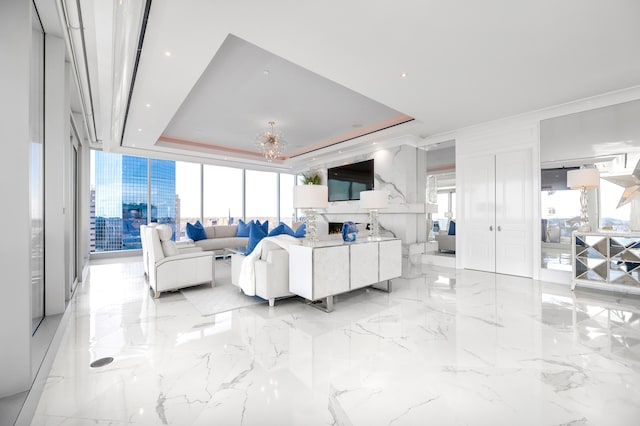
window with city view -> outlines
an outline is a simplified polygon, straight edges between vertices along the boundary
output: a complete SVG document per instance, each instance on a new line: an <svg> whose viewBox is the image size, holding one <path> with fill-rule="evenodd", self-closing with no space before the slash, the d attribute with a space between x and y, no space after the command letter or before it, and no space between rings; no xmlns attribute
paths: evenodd
<svg viewBox="0 0 640 426"><path fill-rule="evenodd" d="M269 220L271 229L281 220L291 225L295 220L292 197L295 175L255 171L185 162L154 159L91 151L91 188L90 225L91 252L99 252L137 249L141 248L140 235L140 225L155 222L170 225L174 230L174 240L186 237L186 224L199 220L206 226L232 224L243 218L244 210L248 219Z"/></svg>
<svg viewBox="0 0 640 426"><path fill-rule="evenodd" d="M204 209L203 213L204 217L203 226L233 224L243 217L243 170L234 168L209 165L204 165L203 169L203 197Z"/></svg>
<svg viewBox="0 0 640 426"><path fill-rule="evenodd" d="M278 223L277 173L250 170L246 170L246 220L269 220L269 230L273 229Z"/></svg>

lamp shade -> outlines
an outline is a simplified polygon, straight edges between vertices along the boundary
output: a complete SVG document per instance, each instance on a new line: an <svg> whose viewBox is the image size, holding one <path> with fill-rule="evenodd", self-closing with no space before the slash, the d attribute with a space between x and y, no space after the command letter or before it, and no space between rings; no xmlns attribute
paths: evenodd
<svg viewBox="0 0 640 426"><path fill-rule="evenodd" d="M595 168L579 168L581 169L569 170L567 173L567 187L574 189L591 189L598 188L600 183L600 178L599 171Z"/></svg>
<svg viewBox="0 0 640 426"><path fill-rule="evenodd" d="M300 209L319 209L328 207L328 187L325 185L309 185L300 185L294 186L293 199L293 207Z"/></svg>
<svg viewBox="0 0 640 426"><path fill-rule="evenodd" d="M372 190L368 191L364 191L360 192L360 207L366 209L375 209L386 208L388 205L388 192L383 190Z"/></svg>

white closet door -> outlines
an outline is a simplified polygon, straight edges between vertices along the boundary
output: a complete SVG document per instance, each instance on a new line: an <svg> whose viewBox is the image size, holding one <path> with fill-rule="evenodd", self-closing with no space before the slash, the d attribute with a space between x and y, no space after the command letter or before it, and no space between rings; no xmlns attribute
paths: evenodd
<svg viewBox="0 0 640 426"><path fill-rule="evenodd" d="M496 260L495 271L499 273L529 277L533 276L532 252L533 248L531 224L533 220L533 186L531 169L532 165L532 153L529 149L496 155L495 180L496 213L495 230Z"/></svg>
<svg viewBox="0 0 640 426"><path fill-rule="evenodd" d="M469 158L462 161L461 167L469 177L464 180L464 204L465 226L463 231L465 234L463 247L457 247L458 250L464 250L465 268L495 272L495 155Z"/></svg>

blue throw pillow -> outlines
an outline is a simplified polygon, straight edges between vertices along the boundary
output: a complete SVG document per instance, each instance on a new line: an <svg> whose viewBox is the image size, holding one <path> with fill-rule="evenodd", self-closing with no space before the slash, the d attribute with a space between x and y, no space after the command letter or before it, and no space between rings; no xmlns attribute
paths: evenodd
<svg viewBox="0 0 640 426"><path fill-rule="evenodd" d="M198 220L195 224L187 223L186 226L186 233L188 237L194 241L197 241L207 239L206 233L202 224Z"/></svg>
<svg viewBox="0 0 640 426"><path fill-rule="evenodd" d="M277 228L281 226L282 226L284 231L283 233L291 236L295 237L295 233L292 228L285 223L284 222L280 222Z"/></svg>
<svg viewBox="0 0 640 426"><path fill-rule="evenodd" d="M257 223L260 227L261 226L265 234L268 234L269 230L268 231L269 223L267 219L262 225L258 219Z"/></svg>
<svg viewBox="0 0 640 426"><path fill-rule="evenodd" d="M268 234L269 237L284 234L286 234L285 227L286 225L282 223L281 223L270 232Z"/></svg>
<svg viewBox="0 0 640 426"><path fill-rule="evenodd" d="M448 231L448 235L455 235L456 233L456 225L454 220L450 221Z"/></svg>
<svg viewBox="0 0 640 426"><path fill-rule="evenodd" d="M245 256L248 256L255 248L260 241L267 235L260 224L253 222L249 224L250 229L249 236L249 240L247 246L247 251L245 252Z"/></svg>
<svg viewBox="0 0 640 426"><path fill-rule="evenodd" d="M237 237L249 237L250 228L250 224L254 222L252 221L248 222L250 223L245 223L241 218L238 223L237 230Z"/></svg>
<svg viewBox="0 0 640 426"><path fill-rule="evenodd" d="M305 237L306 233L306 223L305 223L301 225L300 225L295 232L294 236L297 238L301 238Z"/></svg>

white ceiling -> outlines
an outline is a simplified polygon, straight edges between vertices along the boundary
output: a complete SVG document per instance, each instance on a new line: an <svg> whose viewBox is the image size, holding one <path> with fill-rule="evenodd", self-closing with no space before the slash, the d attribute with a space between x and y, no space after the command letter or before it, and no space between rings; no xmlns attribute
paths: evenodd
<svg viewBox="0 0 640 426"><path fill-rule="evenodd" d="M160 138L158 145L193 148L209 153L219 153L263 160L261 153L256 150L256 131L267 128L270 121L275 121L275 132L282 131L289 142L283 158L290 158L385 128L413 120L409 117L268 52L233 35L229 35L172 119Z"/></svg>
<svg viewBox="0 0 640 426"><path fill-rule="evenodd" d="M153 0L122 144L133 152L195 155L208 161L239 161L265 165L261 158L247 159L245 155L216 152L209 146L187 150L159 142L162 135L237 148L239 138L245 137L249 146L271 118L285 132L292 152L354 130L353 124L377 123L385 119L365 98L383 105L380 111L393 111L415 118L411 123L324 149L320 153L354 148L377 139L408 137L419 138L640 84L640 3L636 0L543 0L526 2L509 0L474 1L398 0L295 2L278 0L264 1ZM292 64L292 75L262 75L262 63L226 56L220 51L223 72L215 74L216 55L231 34L259 52L270 53ZM321 87L341 87L361 95L360 100L373 108L349 107L324 97L321 105L311 105L299 100ZM272 167L295 167L315 153L273 163ZM268 86L264 81L278 79L278 96L260 100ZM120 150L121 141L105 131L101 136L107 149ZM96 32L97 46L105 46L100 40L114 35ZM100 98L113 99L113 93L100 92ZM207 82L201 90L194 90L200 79ZM101 71L101 79L113 78L112 73ZM94 52L98 58L111 52ZM116 22L120 5L115 3Z"/></svg>

